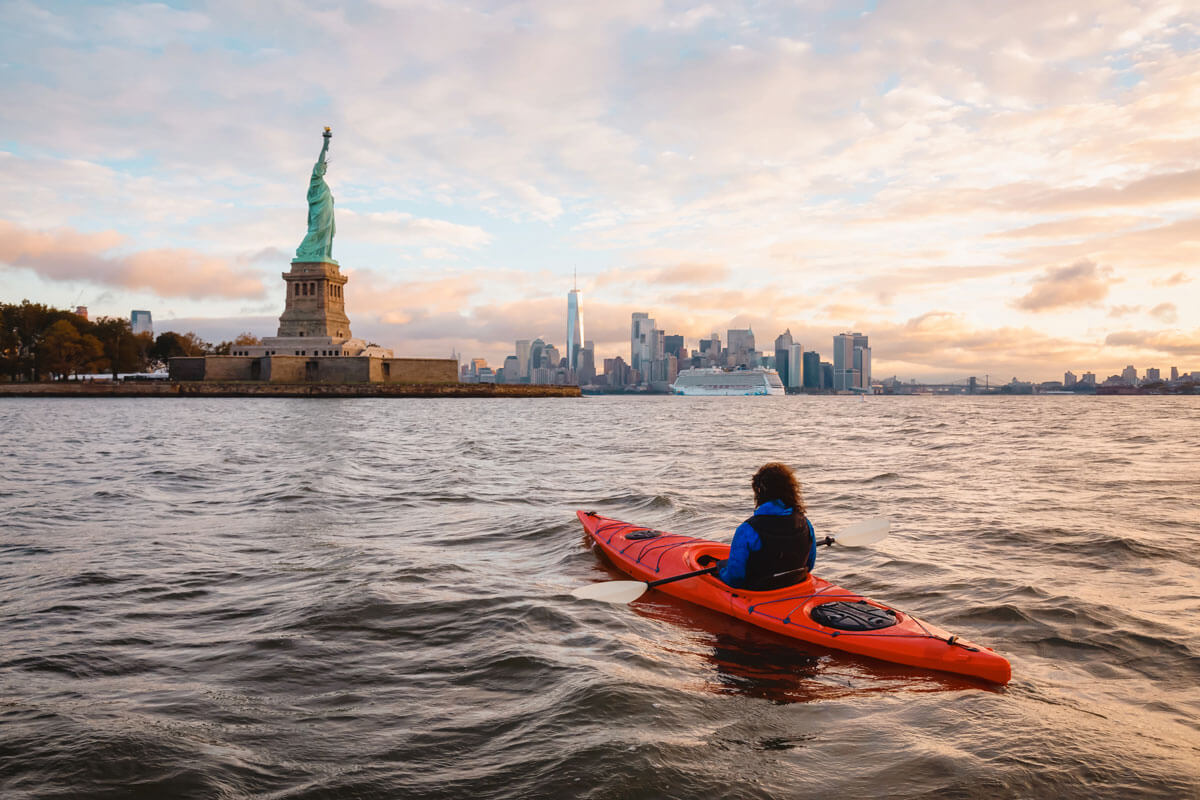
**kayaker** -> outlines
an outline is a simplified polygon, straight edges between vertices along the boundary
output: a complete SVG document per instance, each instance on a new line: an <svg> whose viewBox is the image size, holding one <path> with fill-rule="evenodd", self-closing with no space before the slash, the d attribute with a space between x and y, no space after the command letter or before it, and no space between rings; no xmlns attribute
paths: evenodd
<svg viewBox="0 0 1200 800"><path fill-rule="evenodd" d="M761 467L751 479L756 508L754 514L736 529L728 558L717 575L728 586L753 590L765 590L785 587L804 581L815 562L816 543L813 528L807 517L799 486L792 470L783 463L773 462Z"/></svg>

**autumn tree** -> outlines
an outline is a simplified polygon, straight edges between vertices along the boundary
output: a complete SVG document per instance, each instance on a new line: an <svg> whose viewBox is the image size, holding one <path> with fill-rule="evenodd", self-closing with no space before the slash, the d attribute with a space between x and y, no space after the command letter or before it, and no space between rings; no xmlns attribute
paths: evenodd
<svg viewBox="0 0 1200 800"><path fill-rule="evenodd" d="M93 369L103 356L103 349L99 340L92 333L81 334L78 328L67 319L60 319L49 327L38 346L41 364L49 373L58 375L64 380L72 373Z"/></svg>
<svg viewBox="0 0 1200 800"><path fill-rule="evenodd" d="M151 353L152 357L158 361L165 363L176 357L203 356L211 347L193 333L179 334L172 331L168 331L161 334L156 338Z"/></svg>
<svg viewBox="0 0 1200 800"><path fill-rule="evenodd" d="M231 341L224 341L213 348L210 352L214 355L229 355L235 347L260 345L262 340L248 332L243 332L237 336Z"/></svg>
<svg viewBox="0 0 1200 800"><path fill-rule="evenodd" d="M44 340L50 329L60 321L68 322L78 334L90 333L90 322L71 312L24 300L21 304L0 304L0 323L3 327L4 336L0 340L0 350L3 354L4 368L12 379L23 378L35 381L40 380L42 372L48 370L44 357Z"/></svg>
<svg viewBox="0 0 1200 800"><path fill-rule="evenodd" d="M92 326L97 339L101 342L108 369L116 381L119 372L135 372L143 370L146 365L146 355L143 340L139 340L133 333L129 322L122 318L100 317Z"/></svg>

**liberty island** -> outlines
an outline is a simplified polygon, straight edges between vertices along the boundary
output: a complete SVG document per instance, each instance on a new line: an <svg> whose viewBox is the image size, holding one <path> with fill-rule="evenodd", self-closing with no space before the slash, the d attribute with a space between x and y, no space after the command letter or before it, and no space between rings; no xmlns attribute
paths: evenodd
<svg viewBox="0 0 1200 800"><path fill-rule="evenodd" d="M322 133L323 143L311 173L306 197L308 206L307 229L287 272L280 274L284 282L284 305L276 337L266 337L258 344L239 346L228 355L211 355L170 359L170 377L176 381L302 385L321 384L321 394L337 393L337 386L369 384L374 385L425 385L458 384L456 359L396 358L392 350L354 337L345 307L345 288L349 280L333 257L333 241L336 231L333 194L326 180L332 131L327 126ZM567 392L513 391L502 388L486 391L486 396L503 395L576 396L579 389ZM437 390L434 395L473 393ZM363 390L357 389L351 394L359 396Z"/></svg>
<svg viewBox="0 0 1200 800"><path fill-rule="evenodd" d="M186 355L169 358L167 380L127 384L114 382L11 383L0 386L0 394L7 396L360 396L557 397L581 395L578 386L486 386L460 384L456 358L397 358L391 349L354 337L346 310L346 287L349 280L333 257L333 241L336 231L333 194L326 180L332 131L327 126L322 133L323 143L311 173L306 195L308 210L306 231L287 272L283 272L284 301L276 336L235 344L224 354Z"/></svg>

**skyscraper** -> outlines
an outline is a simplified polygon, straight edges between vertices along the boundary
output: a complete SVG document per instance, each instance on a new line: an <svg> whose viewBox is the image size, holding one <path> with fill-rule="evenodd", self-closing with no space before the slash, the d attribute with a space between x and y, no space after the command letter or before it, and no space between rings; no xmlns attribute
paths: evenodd
<svg viewBox="0 0 1200 800"><path fill-rule="evenodd" d="M854 358L854 368L858 370L858 378L857 387L867 389L871 386L871 350L867 336L857 332L852 334L853 345L856 351Z"/></svg>
<svg viewBox="0 0 1200 800"><path fill-rule="evenodd" d="M643 312L634 312L632 316L631 329L631 355L630 368L644 373L649 366L648 362L653 358L651 351L652 339L649 333L656 328L656 322ZM643 361L647 362L644 366Z"/></svg>
<svg viewBox="0 0 1200 800"><path fill-rule="evenodd" d="M150 310L133 310L131 313L131 329L134 334L148 333L153 334L152 316Z"/></svg>
<svg viewBox="0 0 1200 800"><path fill-rule="evenodd" d="M803 388L808 389L817 390L821 389L822 374L819 354L815 351L808 351L803 354Z"/></svg>
<svg viewBox="0 0 1200 800"><path fill-rule="evenodd" d="M543 367L542 361L546 344L540 337L532 341L530 346L529 357L529 369L531 375L533 370Z"/></svg>
<svg viewBox="0 0 1200 800"><path fill-rule="evenodd" d="M504 383L518 383L521 377L520 372L520 366L518 356L511 355L506 357L502 370Z"/></svg>
<svg viewBox="0 0 1200 800"><path fill-rule="evenodd" d="M846 390L853 386L854 345L853 334L846 333L833 336L833 390Z"/></svg>
<svg viewBox="0 0 1200 800"><path fill-rule="evenodd" d="M595 364L595 351L594 342L590 341L585 341L584 347L579 351L577 372L576 379L579 385L589 385L595 382L596 375Z"/></svg>
<svg viewBox="0 0 1200 800"><path fill-rule="evenodd" d="M755 351L755 341L753 332L751 328L745 329L727 329L728 366L734 367L739 366L752 366L752 362Z"/></svg>
<svg viewBox="0 0 1200 800"><path fill-rule="evenodd" d="M709 366L714 366L720 363L721 349L721 341L719 335L714 331L709 338L700 340L699 345L698 353L702 363Z"/></svg>
<svg viewBox="0 0 1200 800"><path fill-rule="evenodd" d="M871 361L871 348L856 346L854 349L854 368L856 373L855 377L856 381L855 386L862 389L867 389L870 385Z"/></svg>
<svg viewBox="0 0 1200 800"><path fill-rule="evenodd" d="M791 386L790 379L790 349L794 343L790 328L775 339L774 345L776 369L779 374L781 381L785 387Z"/></svg>
<svg viewBox="0 0 1200 800"><path fill-rule="evenodd" d="M583 348L584 336L584 325L581 307L582 294L577 288L573 288L568 294L567 317L567 331L566 344L568 368L572 370L578 370L579 351Z"/></svg>
<svg viewBox="0 0 1200 800"><path fill-rule="evenodd" d="M785 388L792 389L799 389L803 386L804 376L803 349L801 343L794 343L787 348L788 356L787 366L788 372L788 379L785 383Z"/></svg>
<svg viewBox="0 0 1200 800"><path fill-rule="evenodd" d="M869 337L857 332L834 335L833 388L837 390L868 389L871 381L871 350L869 346Z"/></svg>
<svg viewBox="0 0 1200 800"><path fill-rule="evenodd" d="M515 354L518 361L518 365L514 375L510 377L510 382L517 382L521 380L528 380L530 373L530 362L531 340L517 340L515 343Z"/></svg>

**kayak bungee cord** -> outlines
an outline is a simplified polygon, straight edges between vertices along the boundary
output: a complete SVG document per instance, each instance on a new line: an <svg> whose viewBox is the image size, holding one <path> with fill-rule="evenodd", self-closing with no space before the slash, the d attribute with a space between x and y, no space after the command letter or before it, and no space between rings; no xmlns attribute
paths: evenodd
<svg viewBox="0 0 1200 800"><path fill-rule="evenodd" d="M654 567L655 574L660 572L663 558L667 551L684 545L702 540L677 534L668 534L648 528L636 526L615 520L598 525L595 532L597 536L607 533L612 528L617 528L609 534L605 544L610 544L620 531L624 531L624 537L628 540L632 538L629 534L643 532L653 534L653 536L633 538L631 542L619 551L622 554L636 545L643 543L643 549L639 551L636 563L642 563L642 559L650 552L658 552L658 559ZM668 544L661 542L656 542L652 545L645 545L644 543L651 538L658 539L666 537L676 540ZM591 512L587 512L594 516L598 516Z"/></svg>

